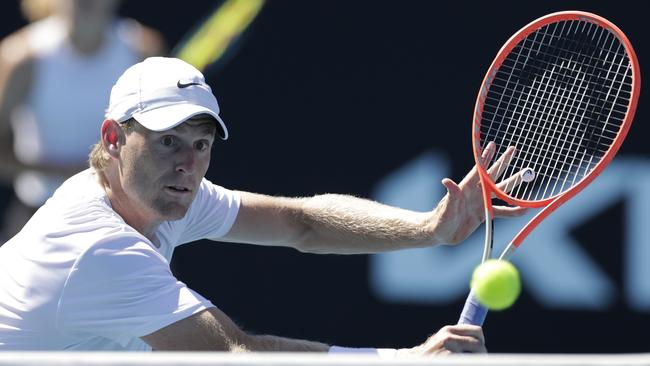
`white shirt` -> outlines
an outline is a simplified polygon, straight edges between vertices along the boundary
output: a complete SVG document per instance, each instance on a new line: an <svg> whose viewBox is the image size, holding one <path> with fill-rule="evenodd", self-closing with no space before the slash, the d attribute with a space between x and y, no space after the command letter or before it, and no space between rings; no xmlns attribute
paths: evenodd
<svg viewBox="0 0 650 366"><path fill-rule="evenodd" d="M74 176L66 181L16 236L0 248L0 350L151 350L149 346L139 338L214 305L173 276L169 264L174 248L181 244L205 238L216 239L226 234L234 223L239 207L240 197L234 192L215 185L204 179L195 199L184 218L162 223L155 232L157 246L130 226L114 211L93 170L89 169Z"/></svg>

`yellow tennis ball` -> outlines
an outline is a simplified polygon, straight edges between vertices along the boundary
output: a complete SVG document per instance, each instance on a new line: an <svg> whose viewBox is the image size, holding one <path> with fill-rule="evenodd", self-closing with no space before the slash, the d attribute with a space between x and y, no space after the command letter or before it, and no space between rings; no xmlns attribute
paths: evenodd
<svg viewBox="0 0 650 366"><path fill-rule="evenodd" d="M504 310L511 306L516 300L520 293L521 289L520 276L515 266L508 261L492 259L486 261L480 265L474 270L471 281L471 286L478 301L484 306L491 310Z"/></svg>

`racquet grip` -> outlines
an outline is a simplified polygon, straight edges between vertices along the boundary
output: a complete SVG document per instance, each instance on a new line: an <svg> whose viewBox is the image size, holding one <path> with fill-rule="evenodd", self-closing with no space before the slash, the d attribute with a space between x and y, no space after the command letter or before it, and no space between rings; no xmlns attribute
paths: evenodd
<svg viewBox="0 0 650 366"><path fill-rule="evenodd" d="M470 324L475 325L482 326L487 315L488 309L480 304L474 295L472 290L470 292L463 308L458 324Z"/></svg>

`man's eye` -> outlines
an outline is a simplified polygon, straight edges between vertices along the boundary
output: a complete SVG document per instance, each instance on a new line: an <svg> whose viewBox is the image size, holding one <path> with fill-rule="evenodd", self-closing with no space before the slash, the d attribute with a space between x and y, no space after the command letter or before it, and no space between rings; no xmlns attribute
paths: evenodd
<svg viewBox="0 0 650 366"><path fill-rule="evenodd" d="M203 141L200 141L195 144L197 150L201 151L205 151L205 150L209 149L209 145L208 143Z"/></svg>
<svg viewBox="0 0 650 366"><path fill-rule="evenodd" d="M161 139L161 144L165 146L172 146L174 143L174 138L171 136L163 136Z"/></svg>

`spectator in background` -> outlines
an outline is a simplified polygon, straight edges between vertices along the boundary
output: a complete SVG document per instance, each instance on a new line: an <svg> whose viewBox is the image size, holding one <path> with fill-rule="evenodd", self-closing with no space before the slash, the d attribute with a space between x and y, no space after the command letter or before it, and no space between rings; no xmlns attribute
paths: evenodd
<svg viewBox="0 0 650 366"><path fill-rule="evenodd" d="M21 7L30 24L8 36L0 43L0 161L0 183L13 184L15 196L5 213L0 237L8 238L14 235L64 180L73 174L86 168L88 152L98 136L98 126L102 121L106 102L115 79L129 66L149 56L160 54L163 48L163 41L159 34L131 19L118 18L116 13L120 0L22 0Z"/></svg>

